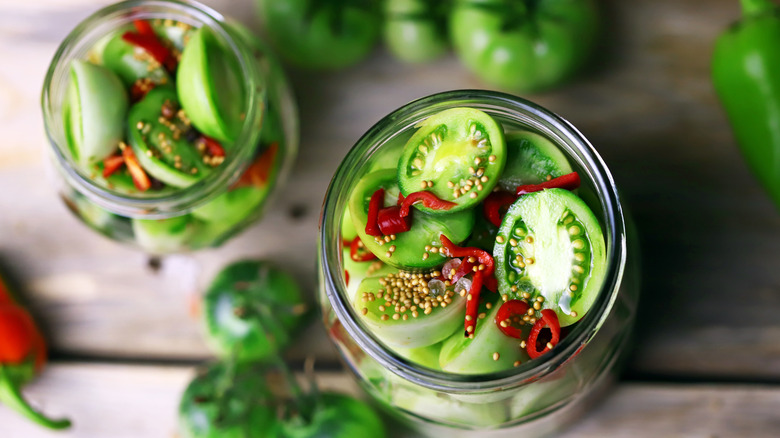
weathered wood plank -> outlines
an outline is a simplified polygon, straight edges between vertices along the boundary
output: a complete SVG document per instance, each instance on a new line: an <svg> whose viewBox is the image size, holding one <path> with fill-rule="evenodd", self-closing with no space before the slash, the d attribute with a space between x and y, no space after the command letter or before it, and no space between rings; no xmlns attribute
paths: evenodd
<svg viewBox="0 0 780 438"><path fill-rule="evenodd" d="M737 1L650 1L604 2L610 11L610 39L595 71L568 87L530 97L569 119L591 139L614 172L640 229L644 260L644 288L635 353L628 369L636 374L742 377L775 379L780 377L780 335L776 314L780 304L780 217L743 165L709 85L709 56L715 35L737 15ZM0 191L0 258L27 287L30 301L48 328L55 354L145 358L198 359L208 355L197 324L188 315L188 297L203 285L219 267L233 259L250 256L273 258L293 271L313 290L317 215L327 182L342 156L365 130L389 111L414 98L447 89L480 87L451 56L426 66L406 66L394 61L381 48L366 62L343 73L319 75L293 74L301 110L303 147L289 184L283 189L274 208L262 222L221 249L166 259L159 274L148 270L145 256L96 236L72 218L58 200L45 176L39 94L45 68L59 41L76 22L108 0L74 0L66 2L47 1L0 5L0 58L16 60L0 69L0 187L11 188ZM254 22L251 2L207 1L226 13ZM309 343L298 347L295 358L314 350L321 358L334 357L316 327ZM291 218L292 209L304 209L303 217Z"/></svg>
<svg viewBox="0 0 780 438"><path fill-rule="evenodd" d="M33 425L0 405L0 436L34 438L99 438L176 437L176 412L180 395L193 373L191 368L70 363L52 365L44 375L27 389L28 397L53 415L66 412L74 422L73 430L63 433L50 432ZM776 386L638 384L622 383L576 425L562 436L567 437L699 437L774 437L780 429L780 389ZM317 377L320 388L360 395L360 391L351 377L344 373L319 373ZM388 430L397 430L399 426L389 423Z"/></svg>

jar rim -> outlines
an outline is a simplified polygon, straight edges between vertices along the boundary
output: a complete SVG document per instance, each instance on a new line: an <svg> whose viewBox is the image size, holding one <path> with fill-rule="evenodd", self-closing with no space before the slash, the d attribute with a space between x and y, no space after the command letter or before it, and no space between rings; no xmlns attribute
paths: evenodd
<svg viewBox="0 0 780 438"><path fill-rule="evenodd" d="M383 118L368 130L350 150L336 171L327 190L320 220L318 238L318 252L320 280L335 314L354 341L375 360L398 376L433 390L454 393L472 393L508 389L535 381L553 372L574 356L596 333L609 315L619 291L626 263L626 234L624 217L619 195L613 178L602 158L586 138L568 121L536 104L517 96L494 91L465 89L441 92L418 99L400 107ZM346 288L341 269L340 233L345 203L337 194L349 190L360 174L356 170L365 166L370 156L405 126L411 126L441 109L463 106L506 111L506 115L522 115L538 123L538 128L557 134L559 147L564 147L570 159L576 159L586 174L583 178L592 182L603 214L607 264L602 288L589 310L572 331L555 346L554 352L507 370L486 374L460 374L434 370L420 366L402 357L383 344L370 330L365 329L345 292Z"/></svg>
<svg viewBox="0 0 780 438"><path fill-rule="evenodd" d="M81 21L64 39L54 54L44 81L41 98L45 131L49 142L51 155L58 165L60 172L73 187L92 201L111 212L130 217L149 219L160 219L182 214L208 202L236 181L248 165L254 151L264 119L265 99L265 88L259 81L260 73L252 58L249 50L243 49L232 32L228 29L226 18L213 9L193 0L126 0L101 8ZM235 58L240 69L242 92L246 97L245 117L244 122L228 157L220 165L220 169L189 186L165 194L141 196L121 193L94 181L68 154L62 111L71 61L86 53L98 39L108 34L103 29L111 29L136 19L159 19L176 20L209 27L225 45Z"/></svg>

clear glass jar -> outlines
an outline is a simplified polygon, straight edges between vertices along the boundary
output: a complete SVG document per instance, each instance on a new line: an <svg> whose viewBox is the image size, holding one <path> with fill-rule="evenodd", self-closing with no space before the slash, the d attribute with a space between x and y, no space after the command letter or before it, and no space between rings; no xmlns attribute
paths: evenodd
<svg viewBox="0 0 780 438"><path fill-rule="evenodd" d="M440 93L410 103L388 115L369 130L356 144L341 163L327 192L321 217L318 246L320 293L324 321L343 358L364 388L380 402L423 433L430 436L520 436L538 436L556 432L570 424L615 377L619 362L628 344L638 296L638 271L619 196L611 175L594 148L570 123L537 105L514 96L494 92L465 90ZM344 254L341 249L341 228L348 197L357 183L369 170L398 157L403 146L415 130L415 125L435 113L455 107L472 107L488 113L504 126L528 129L543 135L560 147L583 180L578 195L591 207L605 234L607 267L603 287L590 310L550 353L509 370L492 374L462 375L433 370L416 364L386 345L364 326L351 303L344 275ZM631 262L627 264L629 248L632 252Z"/></svg>
<svg viewBox="0 0 780 438"><path fill-rule="evenodd" d="M88 226L112 239L136 245L148 252L157 254L179 252L219 245L258 219L269 203L269 199L286 177L297 153L298 143L298 119L293 97L280 65L261 41L239 23L228 20L212 9L194 2L159 0L136 0L113 4L98 11L79 24L62 42L51 63L43 86L42 103L45 127L49 139L51 160L57 171L59 190L65 203ZM132 184L121 186L101 177L99 169L88 169L78 163L70 152L64 112L72 63L76 60L87 60L99 64L108 37L132 28L134 20L145 20L156 25L174 25L186 30L207 26L236 68L240 96L244 96L237 135L222 163L212 169L211 173L189 186L143 191L133 190ZM215 63L209 63L208 68L213 70Z"/></svg>

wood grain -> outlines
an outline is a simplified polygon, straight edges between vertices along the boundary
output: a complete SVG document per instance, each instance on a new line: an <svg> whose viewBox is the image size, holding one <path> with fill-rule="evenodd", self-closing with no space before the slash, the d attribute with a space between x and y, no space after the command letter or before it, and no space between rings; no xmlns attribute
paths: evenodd
<svg viewBox="0 0 780 438"><path fill-rule="evenodd" d="M594 143L614 173L639 228L644 276L637 337L628 372L640 376L778 380L780 374L780 326L776 315L780 309L780 216L744 166L709 83L709 56L715 36L738 15L737 2L730 0L676 0L605 1L607 37L592 72L570 85L549 93L527 96L569 119ZM107 1L79 0L64 2L47 1L0 5L0 58L15 60L0 67L0 188L0 262L14 272L51 338L55 356L182 360L198 360L208 356L197 321L189 315L189 301L224 263L247 256L275 259L299 276L307 289L313 291L317 217L327 183L341 158L362 133L387 113L410 100L441 90L481 87L451 55L424 67L399 64L380 48L366 62L342 73L314 75L296 71L292 76L301 112L302 148L291 178L264 221L219 249L165 259L157 273L148 268L145 255L95 235L73 218L58 200L46 171L39 95L45 69L60 40L81 19ZM296 359L313 352L323 360L336 360L316 325L291 354ZM254 23L251 2L222 1L207 1L227 14Z"/></svg>
<svg viewBox="0 0 780 438"><path fill-rule="evenodd" d="M68 414L75 425L68 432L51 432L41 429L0 406L0 433L2 437L47 438L176 438L176 412L181 393L193 375L193 368L113 365L99 365L88 363L70 363L51 366L43 376L27 388L28 397L51 414ZM717 385L713 386L634 384L623 383L611 393L580 422L561 436L565 438L616 437L636 438L675 437L775 437L780 429L780 388L772 386ZM342 373L318 373L318 384L322 389L357 394L359 390L351 378ZM413 434L389 421L385 426L398 438L414 438Z"/></svg>

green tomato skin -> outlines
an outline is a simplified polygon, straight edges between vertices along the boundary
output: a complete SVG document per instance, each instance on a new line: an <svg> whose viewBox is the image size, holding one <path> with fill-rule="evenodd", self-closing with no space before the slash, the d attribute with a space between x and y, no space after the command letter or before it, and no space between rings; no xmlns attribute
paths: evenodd
<svg viewBox="0 0 780 438"><path fill-rule="evenodd" d="M598 11L592 0L540 0L536 2L509 0L489 0L483 1L457 0L450 17L449 26L451 39L455 52L468 69L486 83L509 91L520 92L538 91L552 87L568 79L579 70L591 53L598 33Z"/></svg>
<svg viewBox="0 0 780 438"><path fill-rule="evenodd" d="M421 63L433 61L446 53L449 47L446 29L446 3L440 0L385 0L384 6L385 12L385 21L383 29L383 38L386 46L395 57L402 61L410 63Z"/></svg>
<svg viewBox="0 0 780 438"><path fill-rule="evenodd" d="M276 436L278 438L385 438L385 433L381 418L366 404L346 395L334 393L323 393L318 400L311 417L311 421L307 422L299 417L295 417L279 425Z"/></svg>
<svg viewBox="0 0 780 438"><path fill-rule="evenodd" d="M263 374L242 367L233 374L229 373L223 363L215 363L203 374L192 380L182 396L179 407L179 428L182 438L273 438L277 422L272 401L272 395L265 382Z"/></svg>
<svg viewBox="0 0 780 438"><path fill-rule="evenodd" d="M301 68L313 70L338 70L355 64L367 56L377 42L381 25L379 10L374 0L359 0L343 1L327 0L323 1L309 0L258 0L261 20L270 39L280 55L289 62Z"/></svg>
<svg viewBox="0 0 780 438"><path fill-rule="evenodd" d="M752 171L770 195L776 207L780 208L780 111L780 35L780 10L769 0L744 0L743 5L744 19L732 26L717 39L712 59L712 77L714 88L724 108L742 154Z"/></svg>
<svg viewBox="0 0 780 438"><path fill-rule="evenodd" d="M205 294L203 300L203 316L207 334L207 341L220 357L232 357L239 361L261 361L272 357L289 344L292 335L304 321L304 305L301 291L294 278L265 261L247 260L231 264L218 274Z"/></svg>

